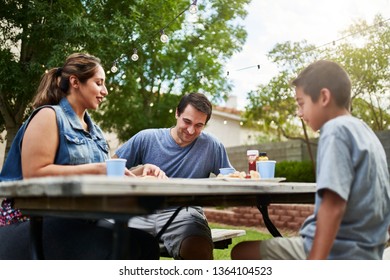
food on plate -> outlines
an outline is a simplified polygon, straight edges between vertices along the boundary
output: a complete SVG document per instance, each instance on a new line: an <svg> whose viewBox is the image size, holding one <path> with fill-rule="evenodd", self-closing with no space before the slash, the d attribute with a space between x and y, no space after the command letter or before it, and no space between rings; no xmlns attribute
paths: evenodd
<svg viewBox="0 0 390 280"><path fill-rule="evenodd" d="M259 172L258 171L254 171L252 169L250 172L250 178L253 179L260 179L261 177Z"/></svg>
<svg viewBox="0 0 390 280"><path fill-rule="evenodd" d="M260 175L259 172L252 170L251 170L249 174L243 171L236 171L233 173L232 173L225 175L220 174L216 177L219 178L229 178L246 179L260 179Z"/></svg>

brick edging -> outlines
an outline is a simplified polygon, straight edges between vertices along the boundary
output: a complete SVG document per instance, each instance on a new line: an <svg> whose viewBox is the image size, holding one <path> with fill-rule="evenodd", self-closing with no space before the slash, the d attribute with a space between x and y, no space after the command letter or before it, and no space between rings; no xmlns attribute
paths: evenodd
<svg viewBox="0 0 390 280"><path fill-rule="evenodd" d="M260 211L255 207L231 207L222 209L214 208L204 208L205 214L209 222L213 222L218 223L235 226L243 226L252 227L265 226ZM314 205L310 204L271 204L268 208L269 216L271 220L277 228L283 231L288 230L297 231L299 229L306 218L314 212Z"/></svg>

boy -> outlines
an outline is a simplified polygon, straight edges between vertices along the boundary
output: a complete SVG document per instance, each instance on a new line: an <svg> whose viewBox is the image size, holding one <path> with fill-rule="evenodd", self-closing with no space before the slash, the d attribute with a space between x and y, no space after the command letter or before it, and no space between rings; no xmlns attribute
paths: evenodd
<svg viewBox="0 0 390 280"><path fill-rule="evenodd" d="M347 73L337 63L322 60L313 63L303 70L292 83L295 87L298 109L298 115L315 131L320 129L321 133L318 146L317 163L317 187L314 214L307 218L301 227L300 236L291 238L275 238L264 241L249 241L238 244L231 252L232 259L382 259L383 252L388 236L388 231L390 219L390 197L389 174L384 149L376 136L368 126L361 121L351 116L350 112L351 92L351 83Z"/></svg>

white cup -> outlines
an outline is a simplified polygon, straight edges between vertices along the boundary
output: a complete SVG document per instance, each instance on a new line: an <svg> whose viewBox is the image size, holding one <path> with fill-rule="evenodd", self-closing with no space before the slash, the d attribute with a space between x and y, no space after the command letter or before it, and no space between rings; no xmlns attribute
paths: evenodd
<svg viewBox="0 0 390 280"><path fill-rule="evenodd" d="M117 158L113 159L110 159L106 160L107 176L124 176L125 174L125 169L127 160L126 159L122 159Z"/></svg>

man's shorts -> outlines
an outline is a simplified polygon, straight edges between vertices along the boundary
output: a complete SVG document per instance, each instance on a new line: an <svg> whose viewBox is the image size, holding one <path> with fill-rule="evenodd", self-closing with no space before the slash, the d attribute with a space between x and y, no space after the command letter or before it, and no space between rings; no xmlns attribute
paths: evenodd
<svg viewBox="0 0 390 280"><path fill-rule="evenodd" d="M277 237L266 240L261 241L260 246L260 255L262 259L267 260L303 260L307 258L304 248L303 241L303 237L293 237L289 238Z"/></svg>
<svg viewBox="0 0 390 280"><path fill-rule="evenodd" d="M161 239L169 254L176 259L180 259L180 247L183 240L190 236L201 236L207 239L212 243L211 231L209 227L205 216L201 207L186 207L181 210L163 234L162 234ZM142 216L137 216L130 219L128 225L131 227L143 230L148 232L155 237L177 209L165 209L167 210L162 210L155 214Z"/></svg>

